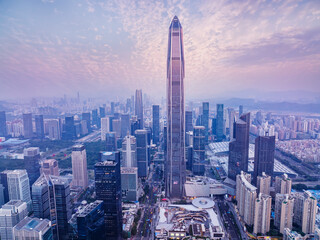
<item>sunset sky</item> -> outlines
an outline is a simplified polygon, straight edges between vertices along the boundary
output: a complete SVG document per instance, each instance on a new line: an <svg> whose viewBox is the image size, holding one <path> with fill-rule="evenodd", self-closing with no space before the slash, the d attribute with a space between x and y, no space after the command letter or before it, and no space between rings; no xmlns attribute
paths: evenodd
<svg viewBox="0 0 320 240"><path fill-rule="evenodd" d="M144 92L157 97L165 97L168 30L170 22L175 14L179 17L184 31L185 59L186 74L185 89L187 97L243 97L249 93L265 93L279 91L298 91L320 93L320 1L279 1L256 1L224 1L214 0L202 1L186 0L178 1L136 1L110 0L104 1L62 0L58 1L12 0L0 0L0 99L19 97L76 95L77 90L82 96L101 97L130 96L136 88L142 88Z"/></svg>

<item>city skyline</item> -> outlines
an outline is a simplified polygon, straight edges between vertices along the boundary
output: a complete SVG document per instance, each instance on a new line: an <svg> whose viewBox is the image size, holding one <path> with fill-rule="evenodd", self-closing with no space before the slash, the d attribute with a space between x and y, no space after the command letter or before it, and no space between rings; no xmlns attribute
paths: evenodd
<svg viewBox="0 0 320 240"><path fill-rule="evenodd" d="M26 2L4 1L0 3L1 26L0 39L2 43L0 50L0 62L1 100L14 96L27 97L73 95L79 90L83 96L124 96L130 94L137 88L157 97L165 96L165 75L163 70L166 63L166 29L173 16L177 15L182 23L188 27L185 33L185 42L187 73L185 81L186 95L190 97L219 97L226 96L245 97L267 97L270 92L287 92L284 97L300 97L317 96L320 87L318 79L320 74L319 59L320 54L319 41L320 26L319 21L319 1L287 1L269 2L247 1L239 2L235 1L197 2L188 1L168 2L147 2L109 1L105 3L98 1L70 1L63 3L51 1L30 1Z"/></svg>

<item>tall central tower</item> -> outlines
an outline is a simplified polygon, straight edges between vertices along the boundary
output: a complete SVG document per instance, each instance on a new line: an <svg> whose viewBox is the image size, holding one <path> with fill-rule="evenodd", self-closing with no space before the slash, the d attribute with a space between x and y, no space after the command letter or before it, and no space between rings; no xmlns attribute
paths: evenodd
<svg viewBox="0 0 320 240"><path fill-rule="evenodd" d="M176 15L173 19L169 28L167 65L167 151L166 162L167 160L166 169L166 195L170 198L182 198L184 194L184 185L186 176L185 149L185 128L184 89L184 78L185 74L183 42L183 34L182 27Z"/></svg>

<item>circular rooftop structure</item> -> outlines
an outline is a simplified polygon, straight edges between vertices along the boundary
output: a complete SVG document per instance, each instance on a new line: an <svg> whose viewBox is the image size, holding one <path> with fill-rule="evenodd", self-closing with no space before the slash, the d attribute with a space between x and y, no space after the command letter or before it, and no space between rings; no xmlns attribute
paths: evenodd
<svg viewBox="0 0 320 240"><path fill-rule="evenodd" d="M198 208L202 209L206 209L214 207L215 203L214 201L208 198L198 197L200 198L195 198L192 202L193 205Z"/></svg>

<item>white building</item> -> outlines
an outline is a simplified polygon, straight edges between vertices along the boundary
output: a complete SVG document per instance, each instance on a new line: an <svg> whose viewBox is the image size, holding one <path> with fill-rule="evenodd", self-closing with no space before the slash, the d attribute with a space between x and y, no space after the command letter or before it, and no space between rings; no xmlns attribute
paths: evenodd
<svg viewBox="0 0 320 240"><path fill-rule="evenodd" d="M83 145L74 145L72 149L72 156L71 154L72 162L72 172L73 176L72 183L73 186L81 187L85 190L88 186L88 179L87 166L87 162L85 146Z"/></svg>

